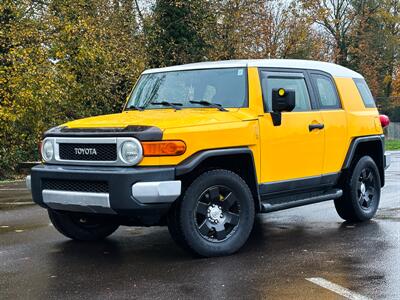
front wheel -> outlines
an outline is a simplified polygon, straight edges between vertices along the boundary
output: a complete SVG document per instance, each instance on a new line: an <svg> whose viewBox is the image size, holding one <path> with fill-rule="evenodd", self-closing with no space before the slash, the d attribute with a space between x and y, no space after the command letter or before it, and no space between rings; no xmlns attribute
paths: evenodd
<svg viewBox="0 0 400 300"><path fill-rule="evenodd" d="M344 220L356 222L365 221L371 219L375 214L378 208L380 200L381 184L379 171L373 159L369 156L362 156L352 169L348 177L345 181L343 189L344 193L342 197L335 200L335 207L340 217L344 219Z"/></svg>
<svg viewBox="0 0 400 300"><path fill-rule="evenodd" d="M245 181L238 175L228 170L212 170L204 173L194 180L192 184L188 187L182 199L176 204L171 212L175 221L169 223L170 231L176 241L182 246L201 256L207 257L227 255L231 254L237 251L241 248L248 238L253 226L255 213L253 197L249 188Z"/></svg>
<svg viewBox="0 0 400 300"><path fill-rule="evenodd" d="M48 209L49 218L56 229L62 234L67 237L75 240L86 241L94 241L101 240L105 238L110 235L118 229L119 225L115 223L105 219L99 216L86 214L81 214L69 212L64 212Z"/></svg>

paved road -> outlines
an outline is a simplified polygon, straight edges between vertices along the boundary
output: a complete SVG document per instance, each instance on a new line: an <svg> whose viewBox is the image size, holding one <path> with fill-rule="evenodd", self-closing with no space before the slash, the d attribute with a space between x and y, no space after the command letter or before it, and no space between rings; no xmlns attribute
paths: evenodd
<svg viewBox="0 0 400 300"><path fill-rule="evenodd" d="M122 227L108 240L100 243L86 244L71 241L58 234L50 224L45 211L31 204L29 195L21 183L1 184L0 191L0 299L41 299L45 298L90 299L156 298L161 299L215 298L284 299L342 299L342 295L355 299L400 299L400 153L395 153L391 167L387 172L387 184L383 191L380 210L374 220L361 224L346 224L337 216L332 201L270 214L259 216L249 242L238 254L229 257L208 259L194 259L175 245L164 228L134 228Z"/></svg>

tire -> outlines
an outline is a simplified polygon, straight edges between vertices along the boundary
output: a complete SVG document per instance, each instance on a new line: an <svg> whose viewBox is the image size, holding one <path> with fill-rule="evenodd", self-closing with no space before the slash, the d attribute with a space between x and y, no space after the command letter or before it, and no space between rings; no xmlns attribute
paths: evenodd
<svg viewBox="0 0 400 300"><path fill-rule="evenodd" d="M178 206L180 202L181 201L177 200L172 205L168 214L167 219L168 230L174 242L182 248L190 251L183 239L182 234L179 229L179 210Z"/></svg>
<svg viewBox="0 0 400 300"><path fill-rule="evenodd" d="M369 220L374 216L379 206L381 189L381 183L379 171L373 159L369 156L363 156L353 166L347 178L345 179L343 189L343 197L334 200L336 210L340 217L347 221L358 222Z"/></svg>
<svg viewBox="0 0 400 300"><path fill-rule="evenodd" d="M118 229L119 225L115 223L107 221L97 216L85 214L81 214L66 212L62 212L48 209L49 218L54 226L60 233L69 238L74 240L85 241L96 241L101 240L105 238L110 235Z"/></svg>
<svg viewBox="0 0 400 300"><path fill-rule="evenodd" d="M204 257L209 257L229 255L238 251L248 239L254 223L255 212L253 196L246 182L239 176L231 171L218 169L206 172L196 178L186 190L182 198L175 203L170 215L169 230L175 241L185 249L189 250L195 254Z"/></svg>

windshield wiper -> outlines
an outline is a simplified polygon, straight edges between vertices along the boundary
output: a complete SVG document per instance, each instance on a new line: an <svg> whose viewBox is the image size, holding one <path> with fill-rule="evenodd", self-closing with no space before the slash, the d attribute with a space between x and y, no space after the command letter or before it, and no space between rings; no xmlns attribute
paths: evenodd
<svg viewBox="0 0 400 300"><path fill-rule="evenodd" d="M132 105L128 106L125 110L134 110L143 111L144 109L144 107L142 107L134 105Z"/></svg>
<svg viewBox="0 0 400 300"><path fill-rule="evenodd" d="M197 104L205 106L219 109L221 111L228 111L228 110L224 108L221 104L216 103L212 103L205 100L200 100L202 101L189 101L190 103Z"/></svg>
<svg viewBox="0 0 400 300"><path fill-rule="evenodd" d="M176 110L181 110L182 103L177 103L165 101L160 101L162 102L152 102L149 104L155 105L159 105L168 106L174 108Z"/></svg>

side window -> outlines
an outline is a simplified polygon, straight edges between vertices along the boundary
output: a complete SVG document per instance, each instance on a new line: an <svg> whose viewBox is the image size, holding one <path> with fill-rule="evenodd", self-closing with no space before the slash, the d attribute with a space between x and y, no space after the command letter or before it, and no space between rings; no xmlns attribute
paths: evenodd
<svg viewBox="0 0 400 300"><path fill-rule="evenodd" d="M354 79L353 79L361 96L364 103L365 107L370 108L374 108L376 107L374 99L372 94L367 84L364 79L358 78Z"/></svg>
<svg viewBox="0 0 400 300"><path fill-rule="evenodd" d="M334 84L330 78L326 76L317 74L312 74L311 76L318 93L320 106L323 109L335 109L342 108Z"/></svg>
<svg viewBox="0 0 400 300"><path fill-rule="evenodd" d="M295 90L295 99L296 105L294 111L307 111L311 110L310 99L309 93L307 87L304 77L302 75L298 77L280 77L278 72L276 76L271 72L262 71L261 74L262 79L261 82L264 101L264 107L265 111L271 111L272 105L272 90L275 89L283 88L287 90Z"/></svg>

